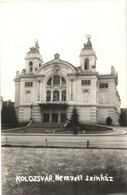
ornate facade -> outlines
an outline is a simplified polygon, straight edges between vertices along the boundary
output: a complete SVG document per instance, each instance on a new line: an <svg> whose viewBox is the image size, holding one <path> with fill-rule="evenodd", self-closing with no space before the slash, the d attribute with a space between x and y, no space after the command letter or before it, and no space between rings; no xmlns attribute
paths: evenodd
<svg viewBox="0 0 127 195"><path fill-rule="evenodd" d="M86 123L93 124L98 123L105 124L107 116L112 118L113 124L118 124L118 120L120 112L120 98L117 90L118 78L117 74L114 68L115 67L111 67L111 74L100 75L96 70L96 62L97 58L90 39L91 37L87 35L87 42L81 50L80 55L80 66L74 67L70 62L64 61L60 59L60 55L56 53L53 60L45 63L44 64L39 51L39 46L37 41L35 41L35 46L30 49L26 56L25 60L26 62L25 69L22 70L21 74L17 70L15 81L15 107L17 114L19 122L28 122L32 118L33 121L38 122L42 124L63 124L70 118L72 111L73 107L76 106L79 115L80 123Z"/></svg>

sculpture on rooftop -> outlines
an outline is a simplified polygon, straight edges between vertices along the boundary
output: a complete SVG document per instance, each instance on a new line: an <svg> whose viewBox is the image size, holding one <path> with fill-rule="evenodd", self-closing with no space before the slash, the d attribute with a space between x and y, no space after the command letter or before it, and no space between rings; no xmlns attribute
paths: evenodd
<svg viewBox="0 0 127 195"><path fill-rule="evenodd" d="M35 39L34 41L35 43L35 47L38 51L40 47L39 48L38 40Z"/></svg>
<svg viewBox="0 0 127 195"><path fill-rule="evenodd" d="M39 51L40 46L39 48L38 40L36 39L34 39L35 46L34 47L30 47L30 50L34 52Z"/></svg>
<svg viewBox="0 0 127 195"><path fill-rule="evenodd" d="M92 49L92 44L90 40L91 39L91 35L87 34L89 35L86 35L87 41L88 42L84 44L84 48L82 49Z"/></svg>

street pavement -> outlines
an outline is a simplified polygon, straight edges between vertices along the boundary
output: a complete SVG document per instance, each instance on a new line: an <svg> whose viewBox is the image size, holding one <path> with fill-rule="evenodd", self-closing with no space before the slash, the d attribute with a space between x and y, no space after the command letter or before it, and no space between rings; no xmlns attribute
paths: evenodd
<svg viewBox="0 0 127 195"><path fill-rule="evenodd" d="M111 132L104 133L98 134L81 134L75 135L69 134L71 135L65 134L66 135L56 134L37 134L33 133L29 134L17 133L2 133L1 137L1 141L2 145L8 145L25 146L29 146L52 147L68 147L87 148L85 147L94 148L110 148L127 149L127 136L125 127L124 129L117 128L117 129Z"/></svg>

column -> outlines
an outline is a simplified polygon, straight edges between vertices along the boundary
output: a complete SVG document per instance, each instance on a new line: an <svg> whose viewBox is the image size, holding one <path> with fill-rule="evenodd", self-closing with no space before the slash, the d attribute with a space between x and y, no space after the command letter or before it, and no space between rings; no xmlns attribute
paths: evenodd
<svg viewBox="0 0 127 195"><path fill-rule="evenodd" d="M75 95L75 91L76 81L77 80L73 79L73 100L77 99L76 98Z"/></svg>
<svg viewBox="0 0 127 195"><path fill-rule="evenodd" d="M20 92L20 82L19 81L15 81L15 107L18 107L19 106Z"/></svg>
<svg viewBox="0 0 127 195"><path fill-rule="evenodd" d="M40 98L40 102L42 99L42 80L40 80L40 92L39 90L40 94L39 96Z"/></svg>
<svg viewBox="0 0 127 195"><path fill-rule="evenodd" d="M49 111L49 123L52 123L52 108L50 108Z"/></svg>
<svg viewBox="0 0 127 195"><path fill-rule="evenodd" d="M73 100L73 79L71 79L71 100Z"/></svg>
<svg viewBox="0 0 127 195"><path fill-rule="evenodd" d="M68 100L71 100L72 94L72 92L71 89L72 91L71 86L71 80L69 79L68 92Z"/></svg>
<svg viewBox="0 0 127 195"><path fill-rule="evenodd" d="M53 90L51 90L51 103L53 100Z"/></svg>
<svg viewBox="0 0 127 195"><path fill-rule="evenodd" d="M61 111L59 107L58 110L58 123L62 122L60 121L61 117L60 118Z"/></svg>
<svg viewBox="0 0 127 195"><path fill-rule="evenodd" d="M62 102L62 90L59 90L59 102Z"/></svg>
<svg viewBox="0 0 127 195"><path fill-rule="evenodd" d="M38 92L37 99L39 102L40 100L40 80L38 80L37 85Z"/></svg>
<svg viewBox="0 0 127 195"><path fill-rule="evenodd" d="M43 91L43 79L41 79L40 82L40 86L39 95L39 99L40 101L44 100L43 94L44 96Z"/></svg>

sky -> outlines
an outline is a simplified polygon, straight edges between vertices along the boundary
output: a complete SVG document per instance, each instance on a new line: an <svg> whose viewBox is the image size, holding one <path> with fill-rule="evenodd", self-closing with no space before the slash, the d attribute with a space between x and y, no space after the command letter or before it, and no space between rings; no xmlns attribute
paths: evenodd
<svg viewBox="0 0 127 195"><path fill-rule="evenodd" d="M115 0L109 1L105 0L101 1L97 0L93 1L82 0L78 1L74 0L70 1L49 1L41 1L12 1L0 1L0 48L1 80L1 95L5 101L10 99L14 102L15 87L14 78L17 70L22 71L25 67L25 57L30 47L34 45L34 39L38 40L42 57L44 62L50 61L54 58L54 54L58 52L60 55L60 59L67 61L75 66L79 66L79 55L84 43L86 42L86 35L90 33L93 47L97 56L97 71L101 74L109 74L113 65L118 73L118 84L117 88L121 98L121 107L127 107L127 63L126 48L127 44L126 35L126 4L124 0Z"/></svg>

